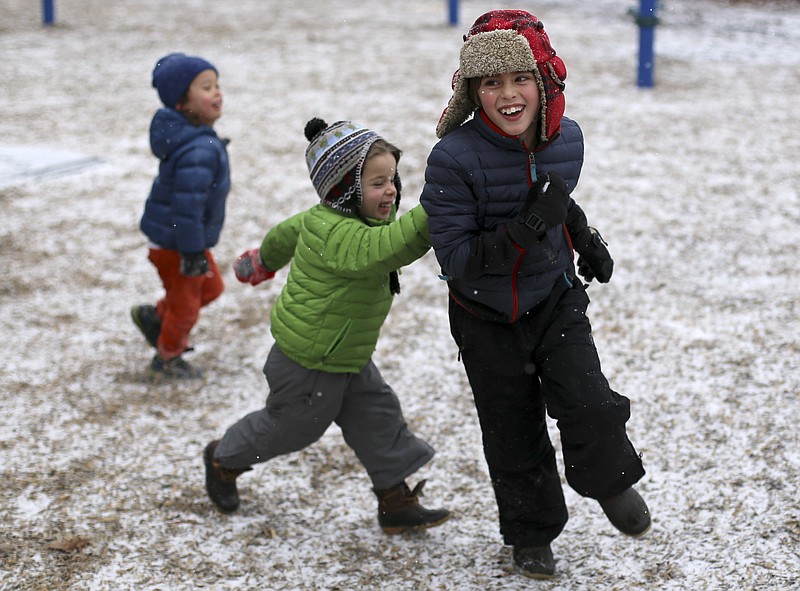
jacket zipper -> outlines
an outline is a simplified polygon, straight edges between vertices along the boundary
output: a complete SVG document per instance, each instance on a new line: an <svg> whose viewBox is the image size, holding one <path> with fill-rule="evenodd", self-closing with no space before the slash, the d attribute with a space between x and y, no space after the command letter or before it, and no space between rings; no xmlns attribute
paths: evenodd
<svg viewBox="0 0 800 591"><path fill-rule="evenodd" d="M518 271L526 254L526 250L514 244L513 246L519 253L512 275L512 299L513 303L511 319L511 323L515 322L518 316L519 310L518 279ZM535 182L536 174L536 163L534 154L528 151L524 143L522 143L523 148L528 152L528 168L527 172L529 187Z"/></svg>

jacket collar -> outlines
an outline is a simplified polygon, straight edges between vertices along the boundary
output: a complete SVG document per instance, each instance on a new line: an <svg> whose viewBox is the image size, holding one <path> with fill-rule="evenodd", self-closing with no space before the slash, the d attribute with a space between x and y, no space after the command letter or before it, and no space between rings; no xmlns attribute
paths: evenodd
<svg viewBox="0 0 800 591"><path fill-rule="evenodd" d="M545 143L537 145L534 149L531 150L520 141L520 136L508 134L494 124L482 108L478 108L476 114L475 119L479 119L492 131L505 138L512 139L525 149L531 152L536 152L541 150L550 144L560 136L560 127Z"/></svg>

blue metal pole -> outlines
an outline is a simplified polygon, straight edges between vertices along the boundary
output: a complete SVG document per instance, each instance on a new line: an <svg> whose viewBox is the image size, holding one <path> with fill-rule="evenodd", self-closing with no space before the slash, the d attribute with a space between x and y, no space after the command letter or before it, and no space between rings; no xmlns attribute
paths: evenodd
<svg viewBox="0 0 800 591"><path fill-rule="evenodd" d="M458 22L458 0L448 0L449 26L457 26Z"/></svg>
<svg viewBox="0 0 800 591"><path fill-rule="evenodd" d="M55 19L54 16L54 0L43 0L43 25L52 25Z"/></svg>
<svg viewBox="0 0 800 591"><path fill-rule="evenodd" d="M639 87L649 88L654 86L654 69L655 65L654 46L654 37L655 27L658 21L656 14L656 0L640 0L640 13L637 18L640 29L639 40L639 57L638 76L637 83Z"/></svg>

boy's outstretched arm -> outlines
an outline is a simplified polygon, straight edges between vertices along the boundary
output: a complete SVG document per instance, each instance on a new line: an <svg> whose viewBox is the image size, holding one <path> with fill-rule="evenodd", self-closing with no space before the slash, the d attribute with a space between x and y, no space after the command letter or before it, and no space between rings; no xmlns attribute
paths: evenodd
<svg viewBox="0 0 800 591"><path fill-rule="evenodd" d="M283 221L268 232L264 238L260 247L247 250L234 261L233 266L236 277L241 283L249 283L255 286L262 282L273 278L276 271L286 265L293 257L302 223L302 218L306 212L301 212Z"/></svg>

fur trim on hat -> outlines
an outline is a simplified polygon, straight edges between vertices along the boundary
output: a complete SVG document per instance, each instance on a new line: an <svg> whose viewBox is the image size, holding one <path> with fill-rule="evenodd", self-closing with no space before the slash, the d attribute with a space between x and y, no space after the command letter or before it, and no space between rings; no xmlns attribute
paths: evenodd
<svg viewBox="0 0 800 591"><path fill-rule="evenodd" d="M468 38L460 50L461 75L466 78L472 78L495 75L510 72L522 72L535 70L537 64L526 39L515 31L507 29L501 29L479 34Z"/></svg>
<svg viewBox="0 0 800 591"><path fill-rule="evenodd" d="M487 13L476 20L465 40L460 52L460 66L452 80L453 94L437 125L436 134L440 138L462 125L480 105L470 96L468 80L512 72L534 72L540 91L539 139L544 143L558 132L564 110L563 81L566 77L566 68L551 46L543 25L535 16L521 10L498 10Z"/></svg>

